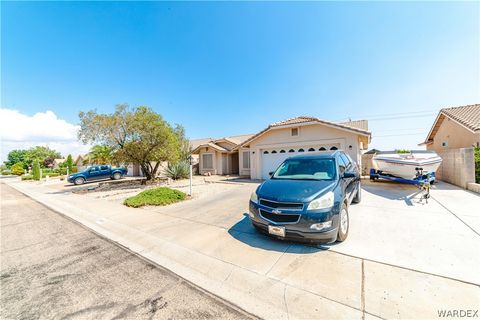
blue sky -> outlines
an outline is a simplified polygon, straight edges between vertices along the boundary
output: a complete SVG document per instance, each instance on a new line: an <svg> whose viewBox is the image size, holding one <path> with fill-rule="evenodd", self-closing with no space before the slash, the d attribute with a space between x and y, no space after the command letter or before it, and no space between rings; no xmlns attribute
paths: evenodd
<svg viewBox="0 0 480 320"><path fill-rule="evenodd" d="M425 137L440 107L478 103L480 99L480 3L342 2L194 2L3 2L1 8L1 108L17 110L25 118L51 110L57 117L71 124L78 123L78 111L93 109L103 112L112 112L115 104L125 102L131 105L149 105L171 122L184 125L190 138L215 137L257 132L272 122L299 115L310 115L333 121L368 118L373 135L372 146L383 149L412 148ZM7 150L26 141L3 142L2 159Z"/></svg>

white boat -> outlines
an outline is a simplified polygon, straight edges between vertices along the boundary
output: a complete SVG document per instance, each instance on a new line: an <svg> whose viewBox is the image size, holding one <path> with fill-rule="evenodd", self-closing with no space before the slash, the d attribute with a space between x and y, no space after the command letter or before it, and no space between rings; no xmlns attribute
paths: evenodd
<svg viewBox="0 0 480 320"><path fill-rule="evenodd" d="M403 178L409 179L414 178L417 172L417 168L421 168L424 173L429 172L436 172L442 161L441 157L433 151L427 151L424 150L420 151L412 151L409 153L398 153L395 151L377 152L372 159L373 168L384 173Z"/></svg>

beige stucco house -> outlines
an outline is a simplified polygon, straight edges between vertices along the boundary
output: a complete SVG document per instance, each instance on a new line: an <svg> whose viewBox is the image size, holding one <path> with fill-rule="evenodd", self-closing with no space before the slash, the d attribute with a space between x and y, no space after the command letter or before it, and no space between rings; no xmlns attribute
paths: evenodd
<svg viewBox="0 0 480 320"><path fill-rule="evenodd" d="M361 161L361 151L367 149L372 135L368 130L368 122L364 120L344 123L336 123L323 120L313 117L307 117L301 116L270 124L263 130L253 135L247 135L217 139L205 139L191 152L199 156L199 173L204 174L208 172L212 174L236 174L254 179L266 179L269 172L273 171L288 157L304 153L317 153L328 150L344 149L359 165Z"/></svg>
<svg viewBox="0 0 480 320"><path fill-rule="evenodd" d="M239 175L239 154L236 148L242 143L253 136L253 134L249 134L247 135L242 135L227 137L216 139L210 138L194 140L191 141L192 153L199 164L199 174L205 174L209 173L214 174L227 175L232 174Z"/></svg>
<svg viewBox="0 0 480 320"><path fill-rule="evenodd" d="M454 149L480 146L480 104L471 105L441 109L426 139L421 145L426 145L427 150L435 150L437 153L449 149Z"/></svg>

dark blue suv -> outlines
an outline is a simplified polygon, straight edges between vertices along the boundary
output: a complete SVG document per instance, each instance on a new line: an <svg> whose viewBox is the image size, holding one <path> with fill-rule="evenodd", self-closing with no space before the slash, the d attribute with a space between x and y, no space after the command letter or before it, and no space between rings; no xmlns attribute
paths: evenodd
<svg viewBox="0 0 480 320"><path fill-rule="evenodd" d="M347 238L349 229L349 220L348 209L351 202L358 203L361 199L361 192L360 175L356 163L342 150L330 152L324 152L320 154L295 156L287 159L272 173L270 178L261 184L251 196L249 208L250 219L256 229L273 237L311 242L331 243L337 241L343 241Z"/></svg>

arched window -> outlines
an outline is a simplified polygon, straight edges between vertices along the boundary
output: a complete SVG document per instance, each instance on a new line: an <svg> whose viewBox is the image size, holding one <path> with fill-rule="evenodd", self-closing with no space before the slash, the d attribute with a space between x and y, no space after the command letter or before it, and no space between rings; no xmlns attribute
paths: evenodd
<svg viewBox="0 0 480 320"><path fill-rule="evenodd" d="M338 148L334 146L329 149L331 150L338 150Z"/></svg>
<svg viewBox="0 0 480 320"><path fill-rule="evenodd" d="M303 150L302 148L297 151L299 152L304 152L304 148Z"/></svg>
<svg viewBox="0 0 480 320"><path fill-rule="evenodd" d="M296 152L295 151L294 149L290 149L289 152L290 153Z"/></svg>
<svg viewBox="0 0 480 320"><path fill-rule="evenodd" d="M308 151L311 152L315 151L315 149L313 148L309 148Z"/></svg>
<svg viewBox="0 0 480 320"><path fill-rule="evenodd" d="M275 154L278 152L275 150L274 150L270 153Z"/></svg>
<svg viewBox="0 0 480 320"><path fill-rule="evenodd" d="M269 152L268 151L264 151L263 154L269 154Z"/></svg>
<svg viewBox="0 0 480 320"><path fill-rule="evenodd" d="M285 150L281 149L283 150L280 150L280 153L285 153Z"/></svg>
<svg viewBox="0 0 480 320"><path fill-rule="evenodd" d="M326 148L325 147L321 147L320 149L319 147L319 151L326 151Z"/></svg>

